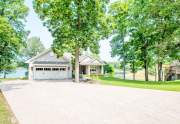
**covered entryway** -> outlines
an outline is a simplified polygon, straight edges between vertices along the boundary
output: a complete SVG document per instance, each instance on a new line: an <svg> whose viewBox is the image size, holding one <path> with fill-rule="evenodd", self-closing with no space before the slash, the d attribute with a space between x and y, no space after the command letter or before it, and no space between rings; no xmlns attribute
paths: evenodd
<svg viewBox="0 0 180 124"><path fill-rule="evenodd" d="M41 80L41 79L45 80L43 79L48 80L46 79L51 80L64 79L68 79L68 71L66 66L45 66L47 67L41 66L35 66L34 69L34 77L35 81L37 79Z"/></svg>

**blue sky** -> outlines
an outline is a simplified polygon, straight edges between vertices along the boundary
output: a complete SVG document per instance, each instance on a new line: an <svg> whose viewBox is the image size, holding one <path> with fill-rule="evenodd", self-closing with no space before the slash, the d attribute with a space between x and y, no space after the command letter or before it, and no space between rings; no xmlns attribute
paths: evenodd
<svg viewBox="0 0 180 124"><path fill-rule="evenodd" d="M46 48L50 48L50 47L52 43L53 39L50 33L47 29L47 28L43 26L41 21L37 15L34 11L32 5L32 0L26 0L26 5L29 7L30 11L29 9L29 14L26 20L27 20L26 25L26 29L30 31L30 33L29 37L35 36L40 37L40 38L42 42ZM111 49L108 39L100 41L100 56L102 60L109 61L113 61L117 60L116 58L112 58L110 54Z"/></svg>

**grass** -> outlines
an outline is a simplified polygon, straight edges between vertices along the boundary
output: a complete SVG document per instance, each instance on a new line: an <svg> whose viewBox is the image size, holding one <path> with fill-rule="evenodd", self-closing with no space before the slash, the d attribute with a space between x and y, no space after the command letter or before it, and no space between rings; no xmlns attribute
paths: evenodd
<svg viewBox="0 0 180 124"><path fill-rule="evenodd" d="M26 77L22 77L24 78L0 78L0 84L3 80L4 81L17 80L27 80L29 78Z"/></svg>
<svg viewBox="0 0 180 124"><path fill-rule="evenodd" d="M151 89L161 90L170 91L176 91L180 92L180 80L174 81L160 82L148 81L150 82L142 81L138 81L128 80L124 80L117 78L112 77L96 76L91 77L95 80L98 80L101 84L110 85L120 86L131 87L136 88Z"/></svg>
<svg viewBox="0 0 180 124"><path fill-rule="evenodd" d="M1 92L0 93L0 124L14 124L16 123L12 123L13 117L13 115L10 110Z"/></svg>

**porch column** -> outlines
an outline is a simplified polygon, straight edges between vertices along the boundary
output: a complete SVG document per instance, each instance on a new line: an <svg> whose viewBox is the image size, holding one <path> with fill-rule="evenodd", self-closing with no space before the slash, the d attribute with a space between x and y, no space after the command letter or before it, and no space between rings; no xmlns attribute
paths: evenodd
<svg viewBox="0 0 180 124"><path fill-rule="evenodd" d="M86 74L89 75L90 75L90 65L87 65L86 68Z"/></svg>
<svg viewBox="0 0 180 124"><path fill-rule="evenodd" d="M104 74L104 68L102 64L101 67L101 74Z"/></svg>

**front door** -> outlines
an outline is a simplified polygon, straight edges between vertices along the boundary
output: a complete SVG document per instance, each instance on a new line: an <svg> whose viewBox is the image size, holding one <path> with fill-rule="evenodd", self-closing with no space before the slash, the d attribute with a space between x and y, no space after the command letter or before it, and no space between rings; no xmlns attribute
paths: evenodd
<svg viewBox="0 0 180 124"><path fill-rule="evenodd" d="M86 74L86 66L80 66L80 74Z"/></svg>

